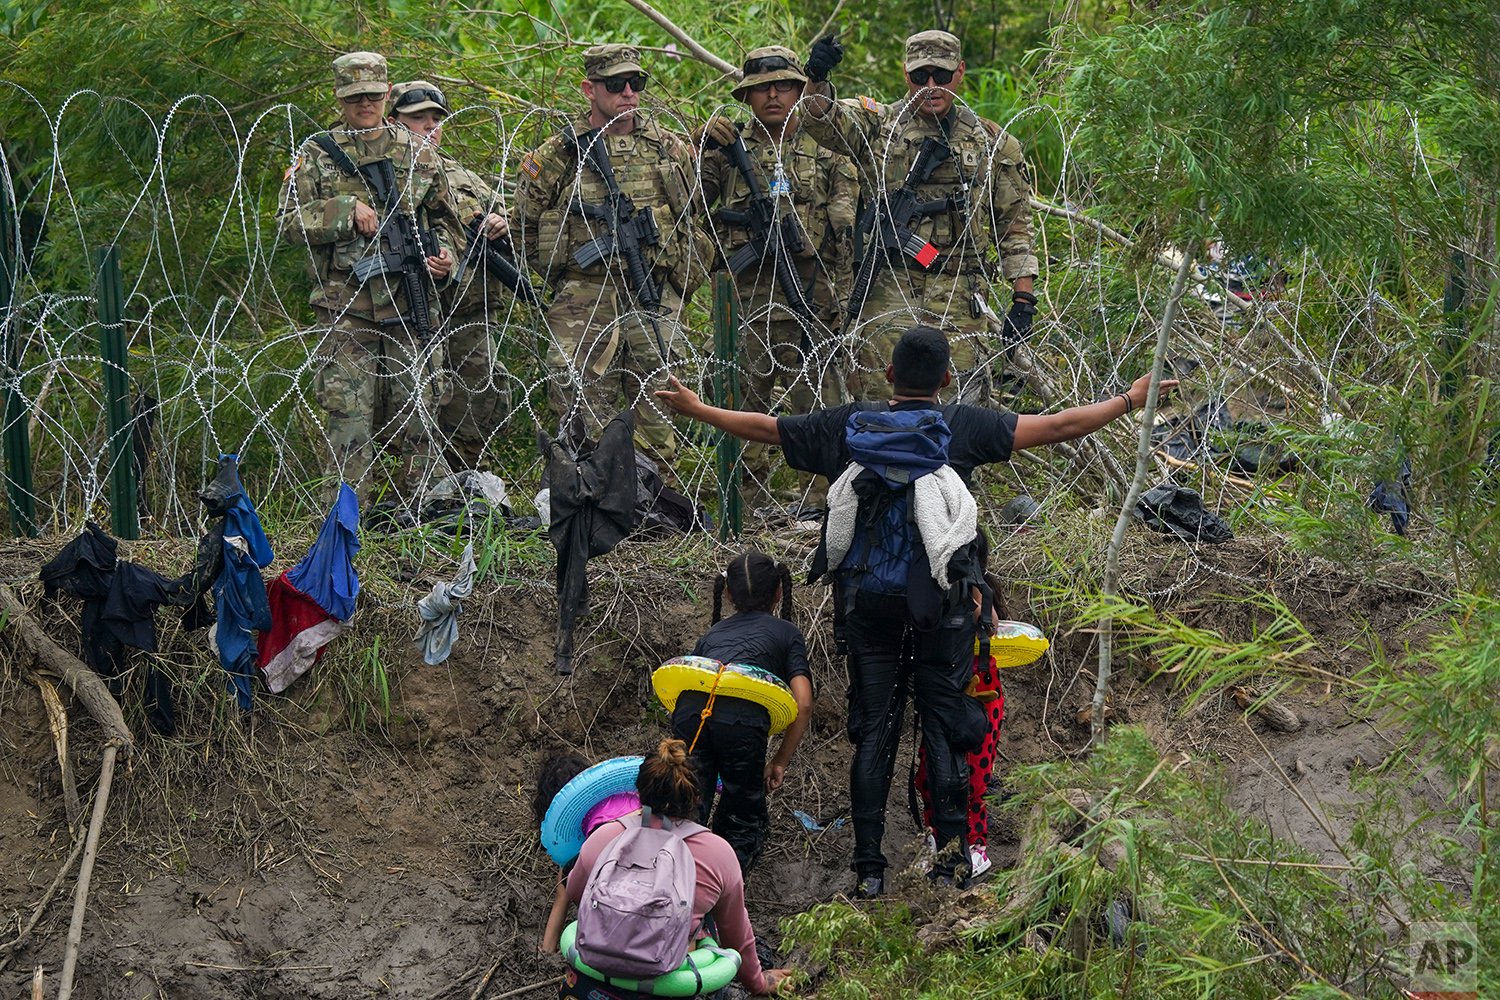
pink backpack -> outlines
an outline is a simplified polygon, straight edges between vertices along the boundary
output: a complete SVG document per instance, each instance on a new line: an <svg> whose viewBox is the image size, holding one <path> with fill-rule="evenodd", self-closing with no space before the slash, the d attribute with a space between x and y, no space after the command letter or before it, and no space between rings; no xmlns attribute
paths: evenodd
<svg viewBox="0 0 1500 1000"><path fill-rule="evenodd" d="M661 828L648 825L651 809L643 807L641 815L620 818L625 831L613 840L594 865L580 900L575 949L584 963L607 976L639 979L662 975L679 967L686 958L694 929L693 905L696 888L696 863L684 838L706 830L698 823L661 818Z"/></svg>

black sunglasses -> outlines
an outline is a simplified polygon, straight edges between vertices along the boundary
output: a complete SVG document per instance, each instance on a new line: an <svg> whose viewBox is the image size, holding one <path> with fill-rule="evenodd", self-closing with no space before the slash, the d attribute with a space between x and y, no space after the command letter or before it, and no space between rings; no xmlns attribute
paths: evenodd
<svg viewBox="0 0 1500 1000"><path fill-rule="evenodd" d="M939 86L948 86L952 81L955 74L954 70L924 67L908 71L908 74L913 83L924 86L931 82Z"/></svg>
<svg viewBox="0 0 1500 1000"><path fill-rule="evenodd" d="M385 94L379 93L366 93L354 95L346 96L340 99L343 104L349 106L354 106L364 104L370 104L383 103L385 99Z"/></svg>
<svg viewBox="0 0 1500 1000"><path fill-rule="evenodd" d="M448 108L446 100L442 92L436 89L417 88L404 92L394 106L393 110L398 111L410 106L428 101L435 102L446 112Z"/></svg>
<svg viewBox="0 0 1500 1000"><path fill-rule="evenodd" d="M795 69L791 61L784 56L774 55L748 60L743 67L743 71L746 76L776 70Z"/></svg>
<svg viewBox="0 0 1500 1000"><path fill-rule="evenodd" d="M748 89L755 93L764 94L774 90L780 93L788 93L799 89L804 85L800 82L795 80L779 80L754 85Z"/></svg>
<svg viewBox="0 0 1500 1000"><path fill-rule="evenodd" d="M648 82L648 76L642 75L625 75L600 78L595 82L602 84L610 94L622 94L628 84L634 93L639 94L645 90Z"/></svg>

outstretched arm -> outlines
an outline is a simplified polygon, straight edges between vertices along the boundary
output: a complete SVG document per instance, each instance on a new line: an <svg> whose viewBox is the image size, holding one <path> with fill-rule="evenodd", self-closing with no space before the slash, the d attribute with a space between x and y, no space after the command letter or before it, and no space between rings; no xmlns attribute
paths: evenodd
<svg viewBox="0 0 1500 1000"><path fill-rule="evenodd" d="M721 408L704 403L696 393L682 385L675 377L668 376L669 389L656 391L654 395L663 403L677 413L717 428L743 440L769 444L780 444L780 436L776 418L767 414Z"/></svg>
<svg viewBox="0 0 1500 1000"><path fill-rule="evenodd" d="M1012 450L1017 451L1044 445L1068 441L1086 436L1127 413L1144 407L1150 379L1148 374L1137 379L1127 392L1096 403L1071 408L1052 414L1024 414L1017 417ZM1160 382L1160 394L1163 399L1179 382L1174 379L1165 379Z"/></svg>

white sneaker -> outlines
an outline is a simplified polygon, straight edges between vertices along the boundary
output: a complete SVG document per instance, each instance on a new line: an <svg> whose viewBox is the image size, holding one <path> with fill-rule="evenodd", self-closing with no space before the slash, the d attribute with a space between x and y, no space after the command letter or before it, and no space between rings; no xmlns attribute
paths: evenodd
<svg viewBox="0 0 1500 1000"><path fill-rule="evenodd" d="M988 857L987 846L983 844L972 844L969 848L969 853L971 864L970 879L976 879L991 868L993 863Z"/></svg>

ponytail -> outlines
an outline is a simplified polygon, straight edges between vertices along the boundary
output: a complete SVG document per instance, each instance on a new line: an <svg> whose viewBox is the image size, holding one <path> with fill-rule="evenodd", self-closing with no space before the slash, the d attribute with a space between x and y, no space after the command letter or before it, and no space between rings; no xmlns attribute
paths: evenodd
<svg viewBox="0 0 1500 1000"><path fill-rule="evenodd" d="M701 799L696 774L689 761L686 743L679 739L669 738L661 740L654 752L647 754L638 774L637 788L642 805L661 815L674 819L690 819L696 816Z"/></svg>

